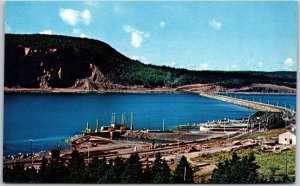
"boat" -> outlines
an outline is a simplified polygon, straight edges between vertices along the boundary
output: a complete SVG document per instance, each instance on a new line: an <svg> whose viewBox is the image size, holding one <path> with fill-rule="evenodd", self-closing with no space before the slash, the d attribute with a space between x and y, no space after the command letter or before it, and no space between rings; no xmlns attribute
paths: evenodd
<svg viewBox="0 0 300 186"><path fill-rule="evenodd" d="M132 111L131 116L131 126L130 128L126 126L125 121L125 115L126 114L122 113L122 120L121 124L117 124L116 121L116 113L112 113L112 115L111 124L108 126L103 126L99 128L98 123L99 125L99 121L97 117L96 121L96 129L94 130L90 128L88 122L86 128L83 132L82 130L83 135L95 136L99 136L112 139L118 137L125 134L127 130L132 130L134 129L133 124L133 119L134 115Z"/></svg>

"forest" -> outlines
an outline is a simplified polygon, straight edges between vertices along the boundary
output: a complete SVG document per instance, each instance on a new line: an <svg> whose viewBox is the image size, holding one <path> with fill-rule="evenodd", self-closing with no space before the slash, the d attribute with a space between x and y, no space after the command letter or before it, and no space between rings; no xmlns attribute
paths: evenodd
<svg viewBox="0 0 300 186"><path fill-rule="evenodd" d="M163 159L159 152L155 155L155 159L152 163L146 160L146 164L142 164L138 153L131 154L130 158L124 159L118 156L113 160L107 160L105 157L101 158L94 157L90 162L86 164L83 158L75 148L71 155L71 159L67 160L60 159L59 155L49 160L43 158L39 169L25 167L23 163L19 162L13 167L4 166L3 171L3 181L7 183L121 183L125 184L132 183L152 183L163 184L188 183L231 184L241 183L245 184L270 183L289 183L294 181L285 174L279 176L275 176L276 169L274 169L270 177L265 177L258 174L259 167L255 161L255 157L253 152L242 157L233 152L230 160L226 158L218 162L209 180L194 180L195 169L188 162L186 157L182 155L175 169L171 170L165 159Z"/></svg>

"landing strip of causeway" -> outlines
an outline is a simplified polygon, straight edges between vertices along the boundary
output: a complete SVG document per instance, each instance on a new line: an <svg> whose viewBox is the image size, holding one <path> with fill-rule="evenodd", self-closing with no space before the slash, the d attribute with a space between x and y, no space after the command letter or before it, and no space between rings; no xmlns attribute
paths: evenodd
<svg viewBox="0 0 300 186"><path fill-rule="evenodd" d="M235 104L240 106L245 107L259 111L268 112L281 112L288 113L288 115L293 116L294 116L296 112L290 109L284 107L276 106L268 104L257 102L247 100L239 99L222 95L216 94L199 93L199 95L205 97L230 103Z"/></svg>

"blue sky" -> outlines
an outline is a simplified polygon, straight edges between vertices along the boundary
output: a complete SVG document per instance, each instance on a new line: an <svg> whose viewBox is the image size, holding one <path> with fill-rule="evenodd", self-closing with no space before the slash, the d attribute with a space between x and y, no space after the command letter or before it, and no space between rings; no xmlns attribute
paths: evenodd
<svg viewBox="0 0 300 186"><path fill-rule="evenodd" d="M264 71L297 70L297 1L285 2L224 2L220 1L216 2L114 2L91 1L61 2L7 1L5 9L5 33L39 33L91 38L104 41L123 54L133 59L137 59L144 63L196 70L226 70L230 71L243 70Z"/></svg>

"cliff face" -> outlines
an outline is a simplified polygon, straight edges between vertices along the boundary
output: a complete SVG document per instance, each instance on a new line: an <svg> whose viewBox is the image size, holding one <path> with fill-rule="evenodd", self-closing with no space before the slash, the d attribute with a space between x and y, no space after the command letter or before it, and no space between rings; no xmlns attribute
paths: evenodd
<svg viewBox="0 0 300 186"><path fill-rule="evenodd" d="M10 46L6 47L5 58L5 86L12 86L34 88L63 87L72 87L77 79L84 79L90 77L92 74L92 70L90 67L89 61L85 60L83 56L79 52L74 49L58 49L54 48L48 49L38 49L20 46Z"/></svg>

